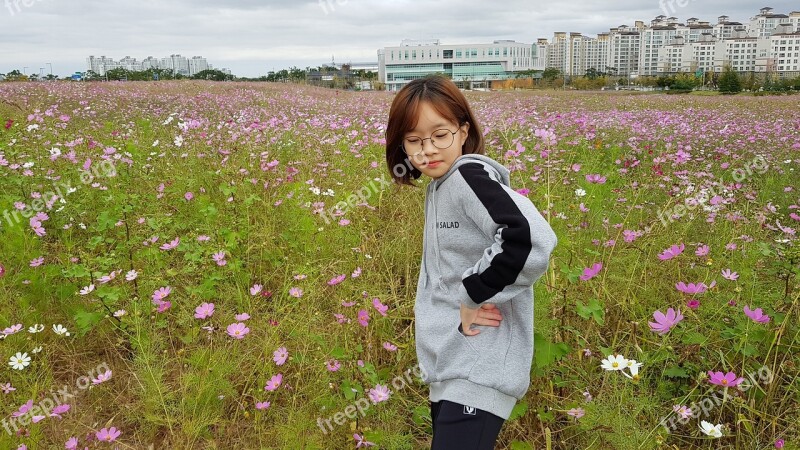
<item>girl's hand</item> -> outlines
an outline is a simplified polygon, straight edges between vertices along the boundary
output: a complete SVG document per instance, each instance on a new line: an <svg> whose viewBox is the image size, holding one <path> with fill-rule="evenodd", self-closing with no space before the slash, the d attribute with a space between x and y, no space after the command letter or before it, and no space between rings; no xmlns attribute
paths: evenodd
<svg viewBox="0 0 800 450"><path fill-rule="evenodd" d="M481 330L475 329L469 329L473 324L478 325L484 325L498 327L502 318L500 311L495 304L482 304L480 308L476 309L472 309L468 308L462 304L460 307L460 312L462 328L462 333L467 336L473 336L479 334Z"/></svg>

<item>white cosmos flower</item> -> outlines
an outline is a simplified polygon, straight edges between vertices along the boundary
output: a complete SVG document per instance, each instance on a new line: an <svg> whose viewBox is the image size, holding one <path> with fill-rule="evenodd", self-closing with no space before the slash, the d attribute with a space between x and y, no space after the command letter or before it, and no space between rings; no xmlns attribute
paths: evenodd
<svg viewBox="0 0 800 450"><path fill-rule="evenodd" d="M64 336L70 336L70 334L66 328L63 325L59 324L57 325L53 325L53 330L56 334Z"/></svg>
<svg viewBox="0 0 800 450"><path fill-rule="evenodd" d="M41 346L39 346L35 348L30 351L34 354L41 352L43 347Z"/></svg>
<svg viewBox="0 0 800 450"><path fill-rule="evenodd" d="M127 313L126 312L125 310L118 310L113 313L113 316L118 318L123 316Z"/></svg>
<svg viewBox="0 0 800 450"><path fill-rule="evenodd" d="M18 370L22 370L30 364L31 359L27 353L22 353L18 352L9 359L9 364L13 369Z"/></svg>
<svg viewBox="0 0 800 450"><path fill-rule="evenodd" d="M95 290L95 286L94 284L90 284L90 285L83 288L79 291L80 295L86 295L90 293Z"/></svg>
<svg viewBox="0 0 800 450"><path fill-rule="evenodd" d="M721 430L722 424L714 425L704 420L701 423L700 428L703 433L709 436L717 438L724 436Z"/></svg>
<svg viewBox="0 0 800 450"><path fill-rule="evenodd" d="M28 328L28 332L32 334L38 333L44 330L45 326L42 324L34 324L34 325Z"/></svg>
<svg viewBox="0 0 800 450"><path fill-rule="evenodd" d="M623 371L623 375L635 381L639 380L639 368L644 364L632 359L627 361L627 367L630 371L630 375L629 375Z"/></svg>
<svg viewBox="0 0 800 450"><path fill-rule="evenodd" d="M127 272L125 277L127 281L131 281L135 280L138 276L138 272L135 270L131 270Z"/></svg>
<svg viewBox="0 0 800 450"><path fill-rule="evenodd" d="M585 190L581 188L579 188L575 190L575 195L578 197L583 197L587 194Z"/></svg>
<svg viewBox="0 0 800 450"><path fill-rule="evenodd" d="M628 360L622 355L609 355L606 359L601 360L601 368L610 371L620 371L628 367Z"/></svg>

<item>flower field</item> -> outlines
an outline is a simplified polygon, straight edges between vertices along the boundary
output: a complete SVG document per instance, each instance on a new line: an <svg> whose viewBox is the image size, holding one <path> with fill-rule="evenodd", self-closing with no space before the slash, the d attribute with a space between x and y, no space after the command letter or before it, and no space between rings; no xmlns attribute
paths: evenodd
<svg viewBox="0 0 800 450"><path fill-rule="evenodd" d="M241 449L422 449L430 440L428 392L415 363L413 306L422 250L424 188L399 188L392 183L384 156L384 131L392 94L380 92L342 92L287 84L182 82L132 83L0 83L0 417L0 449ZM528 196L549 221L559 238L549 270L535 287L535 357L530 390L501 430L498 449L735 449L800 448L800 281L800 182L800 115L794 97L684 96L554 92L467 92L485 135L488 154L511 169L513 187Z"/></svg>

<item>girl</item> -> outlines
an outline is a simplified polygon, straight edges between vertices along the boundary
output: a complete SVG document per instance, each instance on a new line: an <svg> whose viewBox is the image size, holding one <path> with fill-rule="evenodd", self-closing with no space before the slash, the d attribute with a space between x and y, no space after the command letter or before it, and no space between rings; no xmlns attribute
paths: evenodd
<svg viewBox="0 0 800 450"><path fill-rule="evenodd" d="M439 75L412 81L398 92L391 106L386 134L386 161L397 183L410 185L423 174L431 178L426 191L423 253L414 309L416 348L422 379L428 385L433 429L432 450L477 450L492 449L503 423L529 387L533 350L533 284L546 270L557 239L551 228L528 198L514 191L509 184L509 170L484 154L484 143L480 128L465 98L452 81Z"/></svg>

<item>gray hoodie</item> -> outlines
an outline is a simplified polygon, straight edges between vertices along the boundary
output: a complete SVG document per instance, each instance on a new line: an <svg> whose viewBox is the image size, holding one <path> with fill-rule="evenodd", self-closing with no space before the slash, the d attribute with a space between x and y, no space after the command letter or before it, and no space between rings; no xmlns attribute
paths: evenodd
<svg viewBox="0 0 800 450"><path fill-rule="evenodd" d="M426 192L423 255L415 305L416 348L423 381L430 386L430 401L446 400L474 407L507 419L516 403L528 391L533 353L533 285L546 271L551 253L558 241L554 232L529 199L510 188L509 170L486 155L461 155L443 176L430 182ZM481 332L474 336L466 336L461 331L460 304L475 309L484 303L496 304L503 317L499 327L472 325Z"/></svg>

